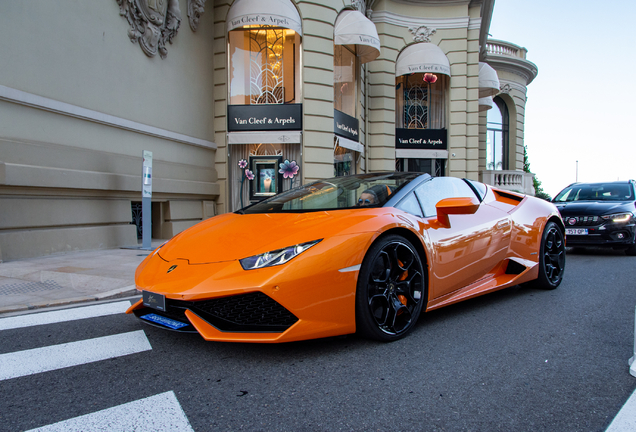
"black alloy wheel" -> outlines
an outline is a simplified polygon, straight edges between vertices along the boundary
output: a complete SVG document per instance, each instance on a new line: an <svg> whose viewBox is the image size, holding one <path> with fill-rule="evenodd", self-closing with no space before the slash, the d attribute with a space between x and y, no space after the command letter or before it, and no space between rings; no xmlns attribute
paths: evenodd
<svg viewBox="0 0 636 432"><path fill-rule="evenodd" d="M548 222L543 232L539 255L539 274L537 279L528 283L531 287L543 289L555 289L560 285L564 273L566 257L565 246L565 241L563 232L555 222Z"/></svg>
<svg viewBox="0 0 636 432"><path fill-rule="evenodd" d="M406 335L415 325L422 309L426 292L426 280L421 259L413 245L403 237L396 235L389 235L374 243L365 256L359 275L356 294L356 321L358 333L369 338L387 342L399 339Z"/></svg>

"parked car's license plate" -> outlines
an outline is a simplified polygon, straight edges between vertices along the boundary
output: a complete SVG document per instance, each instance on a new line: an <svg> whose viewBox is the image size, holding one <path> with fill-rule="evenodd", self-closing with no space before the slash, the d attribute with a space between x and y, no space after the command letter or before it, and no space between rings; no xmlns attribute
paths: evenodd
<svg viewBox="0 0 636 432"><path fill-rule="evenodd" d="M143 291L142 295L143 301L143 305L152 308L165 312L165 296L163 295L146 291Z"/></svg>
<svg viewBox="0 0 636 432"><path fill-rule="evenodd" d="M187 326L188 324L169 318L158 315L153 313L154 314L148 314L140 317L140 318L154 323L159 324L174 330L180 329L179 328Z"/></svg>
<svg viewBox="0 0 636 432"><path fill-rule="evenodd" d="M588 229L583 229L575 228L577 229L571 228L566 228L566 235L588 235Z"/></svg>

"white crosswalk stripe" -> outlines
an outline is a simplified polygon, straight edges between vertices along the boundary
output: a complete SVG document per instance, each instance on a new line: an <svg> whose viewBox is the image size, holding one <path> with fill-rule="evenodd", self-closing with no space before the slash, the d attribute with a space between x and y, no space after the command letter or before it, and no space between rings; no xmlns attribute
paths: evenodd
<svg viewBox="0 0 636 432"><path fill-rule="evenodd" d="M153 349L142 329L137 331L86 340L4 354L0 355L0 381L13 378L70 367L140 352Z"/></svg>
<svg viewBox="0 0 636 432"><path fill-rule="evenodd" d="M127 355L153 350L143 330L130 332L26 350L0 354L0 381L19 378L34 374L57 370ZM62 431L113 431L157 431L161 430L194 431L173 391L160 394L38 428L32 430L49 432ZM124 313L131 304L128 300L116 302L4 318L0 318L0 331L38 326Z"/></svg>
<svg viewBox="0 0 636 432"><path fill-rule="evenodd" d="M171 431L193 431L193 430L174 393L171 391L135 401L53 424L29 431L27 432L73 432L96 431L121 432L134 431L138 432Z"/></svg>
<svg viewBox="0 0 636 432"><path fill-rule="evenodd" d="M122 313L132 304L128 301L121 301L119 302L109 303L54 311L37 313L12 317L0 318L0 330L5 330L70 321Z"/></svg>
<svg viewBox="0 0 636 432"><path fill-rule="evenodd" d="M631 432L636 431L636 390L630 397L618 413L612 422L606 430L606 432Z"/></svg>

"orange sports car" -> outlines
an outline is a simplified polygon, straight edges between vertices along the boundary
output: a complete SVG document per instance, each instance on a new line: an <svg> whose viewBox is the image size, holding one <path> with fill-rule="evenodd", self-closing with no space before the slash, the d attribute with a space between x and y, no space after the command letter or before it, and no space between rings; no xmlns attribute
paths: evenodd
<svg viewBox="0 0 636 432"><path fill-rule="evenodd" d="M213 217L175 236L148 256L138 268L134 279L143 297L128 310L149 324L182 332L197 332L206 340L244 342L286 342L354 333L382 341L394 341L406 335L415 325L421 313L521 283L552 290L561 283L565 265L564 225L554 204L536 198L495 188L472 180L415 173L373 173L316 181L274 196L234 212Z"/></svg>

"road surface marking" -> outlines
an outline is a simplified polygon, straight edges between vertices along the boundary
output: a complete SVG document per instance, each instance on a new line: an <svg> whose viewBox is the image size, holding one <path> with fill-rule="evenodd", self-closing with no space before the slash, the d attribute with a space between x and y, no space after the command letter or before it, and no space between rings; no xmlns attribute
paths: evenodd
<svg viewBox="0 0 636 432"><path fill-rule="evenodd" d="M76 320L123 313L130 307L131 303L128 301L121 301L119 302L109 303L54 311L31 314L19 316L3 318L0 319L0 330L4 330L20 328Z"/></svg>
<svg viewBox="0 0 636 432"><path fill-rule="evenodd" d="M636 431L636 392L635 390L623 406L605 432L631 432Z"/></svg>
<svg viewBox="0 0 636 432"><path fill-rule="evenodd" d="M173 391L170 391L93 413L77 417L28 431L29 432L73 432L96 431L123 432L134 431L138 432L173 431L193 431L191 426Z"/></svg>
<svg viewBox="0 0 636 432"><path fill-rule="evenodd" d="M60 369L140 352L152 349L143 329L131 332L57 345L9 353L0 355L0 381L23 376Z"/></svg>

